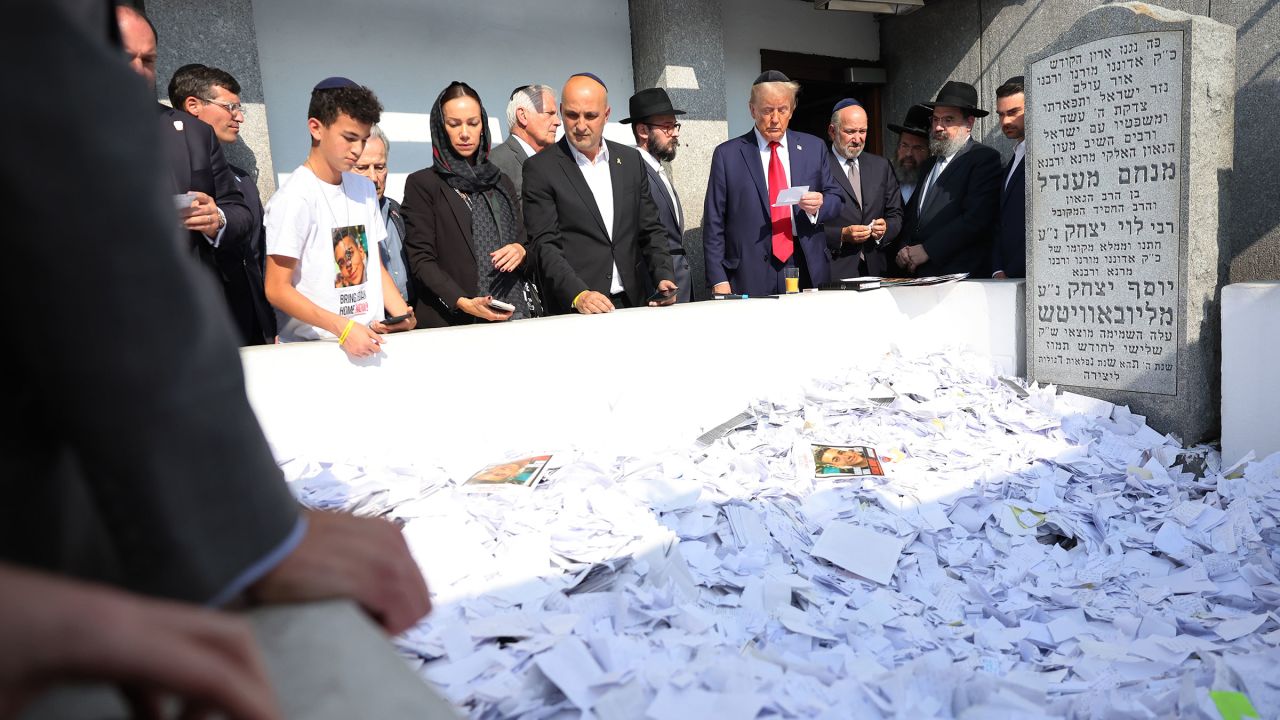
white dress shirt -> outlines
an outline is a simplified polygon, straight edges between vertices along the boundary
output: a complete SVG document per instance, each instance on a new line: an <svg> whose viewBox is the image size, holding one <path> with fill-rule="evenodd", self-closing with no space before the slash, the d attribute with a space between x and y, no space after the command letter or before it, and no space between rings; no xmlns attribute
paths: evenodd
<svg viewBox="0 0 1280 720"><path fill-rule="evenodd" d="M643 148L637 147L641 155L649 166L655 170L667 191L673 202L673 207L677 225L683 227L683 222L678 201L676 201L676 195L673 187L660 162Z"/></svg>
<svg viewBox="0 0 1280 720"><path fill-rule="evenodd" d="M537 153L532 147L532 146L517 135L513 133L509 136L516 140L524 150L529 158Z"/></svg>
<svg viewBox="0 0 1280 720"><path fill-rule="evenodd" d="M1019 164L1024 161L1025 151L1025 140L1019 142L1015 149L1009 172L1004 181L1004 188L1007 189L1012 176L1018 168Z"/></svg>
<svg viewBox="0 0 1280 720"><path fill-rule="evenodd" d="M761 159L766 185L769 177L769 168L772 152L769 146L770 142L757 129L752 129L756 137ZM778 154L787 182L788 187L792 187L789 158L789 149L785 134L779 142ZM811 214L806 213L812 223L817 223L817 213ZM794 214L792 213L793 237L798 234L795 222ZM821 192L821 188L810 188L810 191Z"/></svg>
<svg viewBox="0 0 1280 720"><path fill-rule="evenodd" d="M611 243L614 218L614 198L609 165L609 153L607 144L603 140L594 160L590 160L569 143L571 153L595 200ZM625 291L615 260L612 269L612 279L609 294L616 294Z"/></svg>
<svg viewBox="0 0 1280 720"><path fill-rule="evenodd" d="M935 163L930 173L922 184L921 189L922 195L920 201L920 209L923 210L923 204L929 197L928 193L934 189L933 186L936 182L938 177L944 172L947 166L959 151L955 153L938 159Z"/></svg>

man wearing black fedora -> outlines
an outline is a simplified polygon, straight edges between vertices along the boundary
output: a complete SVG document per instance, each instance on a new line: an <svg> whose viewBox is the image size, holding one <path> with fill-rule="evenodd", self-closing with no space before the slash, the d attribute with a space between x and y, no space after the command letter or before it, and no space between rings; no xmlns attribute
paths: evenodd
<svg viewBox="0 0 1280 720"><path fill-rule="evenodd" d="M928 138L930 133L927 128L932 111L927 106L916 104L909 109L902 124L889 123L890 130L899 134L899 141L894 155L890 161L897 178L904 206L909 202L918 185L920 170L929 156Z"/></svg>
<svg viewBox="0 0 1280 720"><path fill-rule="evenodd" d="M991 238L999 205L1001 162L998 151L971 139L974 120L989 113L977 107L977 91L971 84L948 80L933 102L921 103L932 110L930 120L930 158L921 169L920 187L908 205L896 260L899 266L916 276L968 273L974 277L986 277L989 273Z"/></svg>
<svg viewBox="0 0 1280 720"><path fill-rule="evenodd" d="M636 145L644 162L650 193L659 211L659 217L667 233L669 252L672 258L678 303L692 300L692 285L691 272L683 244L684 212L674 185L663 169L662 162L673 162L677 154L681 126L676 117L685 114L684 110L675 109L665 89L657 87L640 90L629 99L629 116L620 122L631 125ZM652 294L656 290L647 282L646 295ZM640 272L640 278L648 280L648 272Z"/></svg>

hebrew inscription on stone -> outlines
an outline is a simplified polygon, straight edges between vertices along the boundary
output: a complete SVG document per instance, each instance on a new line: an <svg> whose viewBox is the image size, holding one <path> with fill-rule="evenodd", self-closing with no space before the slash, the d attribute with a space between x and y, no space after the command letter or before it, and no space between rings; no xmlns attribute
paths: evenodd
<svg viewBox="0 0 1280 720"><path fill-rule="evenodd" d="M1183 233L1183 32L1135 33L1094 41L1037 61L1031 66L1028 117L1028 242L1033 245L1027 303L1033 308L1031 341L1036 380L1067 385L1176 395L1179 339L1179 241Z"/></svg>

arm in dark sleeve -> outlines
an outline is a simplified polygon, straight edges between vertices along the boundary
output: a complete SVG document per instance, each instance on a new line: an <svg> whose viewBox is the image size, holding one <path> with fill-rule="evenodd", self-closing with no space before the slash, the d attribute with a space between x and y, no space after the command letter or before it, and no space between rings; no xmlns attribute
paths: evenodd
<svg viewBox="0 0 1280 720"><path fill-rule="evenodd" d="M579 277L565 257L564 242L559 226L557 205L555 191L536 163L531 159L523 165L523 187L525 223L544 284L544 291L554 298L553 306L570 308L574 299L582 292L589 289L588 284Z"/></svg>
<svg viewBox="0 0 1280 720"><path fill-rule="evenodd" d="M210 130L207 136L212 144L209 150L212 170L216 191L215 202L225 215L226 221L219 244L219 249L226 245L226 249L238 253L242 251L253 230L254 219L227 161L215 134Z"/></svg>
<svg viewBox="0 0 1280 720"><path fill-rule="evenodd" d="M881 248L892 244L902 230L904 215L900 187L895 175L890 168L886 166L885 170L884 197L884 216L887 226L886 232L878 244Z"/></svg>
<svg viewBox="0 0 1280 720"><path fill-rule="evenodd" d="M836 220L839 216L843 205L841 189L831 175L830 163L828 161L829 152L823 151L818 153L820 167L816 176L821 186L810 189L823 193L823 203L818 212L816 224L820 225ZM797 206L792 209L799 227L811 226L815 224L810 222L808 215Z"/></svg>
<svg viewBox="0 0 1280 720"><path fill-rule="evenodd" d="M953 221L930 237L922 244L934 267L947 263L956 255L973 245L986 241L990 236L998 209L1001 169L999 152L980 144L969 151L977 155L969 174L967 187L960 201L962 205L960 214Z"/></svg>
<svg viewBox="0 0 1280 720"><path fill-rule="evenodd" d="M722 148L717 148L713 155L704 202L703 231L703 244L707 287L710 289L719 283L729 282L724 267L726 236L725 229L725 214L727 202L727 187Z"/></svg>
<svg viewBox="0 0 1280 720"><path fill-rule="evenodd" d="M210 601L236 583L253 582L242 574L288 541L300 522L299 512L279 472L247 400L235 339L213 279L183 252L154 117L154 106L142 81L125 66L119 50L73 26L59 3L24 2L23 20L0 32L0 59L6 67L19 67L40 56L41 72L12 73L11 90L28 101L14 118L22 141L0 171L11 205L9 259L24 270L12 276L12 296L36 301L50 317L78 317L89 304L97 321L79 324L73 333L56 323L26 323L22 342L10 346L5 363L10 374L41 389L37 405L17 409L28 442L11 444L2 463L24 464L43 476L23 477L21 482L40 483L67 467L52 458L68 458L99 512L106 535L121 560L121 583L133 590L187 600ZM82 97L112 96L112 111L88 119L77 104ZM76 198L77 212L66 212L66 199Z"/></svg>
<svg viewBox="0 0 1280 720"><path fill-rule="evenodd" d="M637 241L655 286L662 280L670 280L674 282L674 270L669 248L667 231L663 225L655 202L652 197L649 181L640 163L633 163L637 176L635 180L639 199L638 206L638 218L639 224Z"/></svg>
<svg viewBox="0 0 1280 720"><path fill-rule="evenodd" d="M439 264L440 239L436 231L437 213L452 213L448 207L436 207L434 195L425 174L429 170L411 175L406 182L401 210L407 228L404 243L411 274L428 292L441 300L449 311L455 311L458 299L469 295Z"/></svg>

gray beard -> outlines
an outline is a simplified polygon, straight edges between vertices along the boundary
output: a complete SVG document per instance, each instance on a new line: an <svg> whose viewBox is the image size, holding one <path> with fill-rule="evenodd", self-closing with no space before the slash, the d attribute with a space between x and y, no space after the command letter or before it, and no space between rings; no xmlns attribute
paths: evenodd
<svg viewBox="0 0 1280 720"><path fill-rule="evenodd" d="M933 156L942 157L949 157L955 154L966 144L969 139L969 135L963 135L958 138L948 138L944 140L940 140L935 137L931 137L929 144L930 152Z"/></svg>
<svg viewBox="0 0 1280 720"><path fill-rule="evenodd" d="M901 184L913 185L916 184L919 178L919 168L906 169L900 163L896 156L890 160L898 180Z"/></svg>

